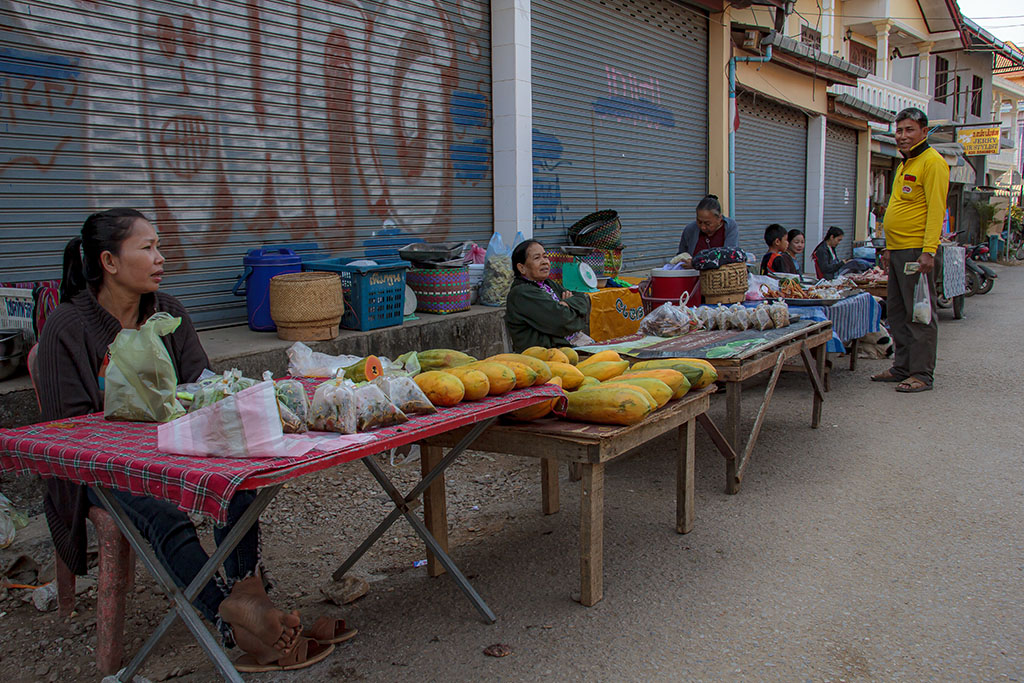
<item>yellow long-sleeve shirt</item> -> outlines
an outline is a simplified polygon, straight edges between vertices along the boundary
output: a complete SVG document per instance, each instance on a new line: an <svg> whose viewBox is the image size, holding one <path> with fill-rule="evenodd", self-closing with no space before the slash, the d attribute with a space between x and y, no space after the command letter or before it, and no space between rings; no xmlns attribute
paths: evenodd
<svg viewBox="0 0 1024 683"><path fill-rule="evenodd" d="M945 214L949 180L949 166L938 152L923 141L913 148L898 167L894 177L890 199L883 221L887 250L922 248L925 253L935 253L940 237Z"/></svg>

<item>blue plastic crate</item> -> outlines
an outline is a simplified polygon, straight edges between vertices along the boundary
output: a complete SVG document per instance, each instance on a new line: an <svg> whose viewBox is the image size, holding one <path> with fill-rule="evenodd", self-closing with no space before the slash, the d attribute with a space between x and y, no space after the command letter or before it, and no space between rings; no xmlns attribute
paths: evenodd
<svg viewBox="0 0 1024 683"><path fill-rule="evenodd" d="M409 265L406 261L394 261L380 262L374 266L358 265L352 266L347 264L358 259L348 258L332 258L305 262L301 265L304 271L325 271L339 273L342 282L345 308L340 325L345 328L363 331L402 324L404 316L405 272Z"/></svg>

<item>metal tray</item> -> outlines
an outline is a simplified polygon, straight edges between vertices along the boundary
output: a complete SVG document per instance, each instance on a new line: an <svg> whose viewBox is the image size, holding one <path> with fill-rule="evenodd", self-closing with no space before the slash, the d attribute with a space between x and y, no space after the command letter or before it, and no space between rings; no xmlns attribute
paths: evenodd
<svg viewBox="0 0 1024 683"><path fill-rule="evenodd" d="M798 299L786 298L782 300L789 306L829 306L862 293L862 289L848 291L843 297L828 299Z"/></svg>
<svg viewBox="0 0 1024 683"><path fill-rule="evenodd" d="M407 245L399 249L399 255L402 259L410 261L435 262L451 260L460 256L463 249L464 242L439 242L435 243L425 242L419 242Z"/></svg>

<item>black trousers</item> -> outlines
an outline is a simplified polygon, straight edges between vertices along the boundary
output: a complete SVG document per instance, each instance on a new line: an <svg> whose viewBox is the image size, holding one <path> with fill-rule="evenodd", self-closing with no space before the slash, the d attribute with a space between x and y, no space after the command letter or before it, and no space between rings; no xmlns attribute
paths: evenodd
<svg viewBox="0 0 1024 683"><path fill-rule="evenodd" d="M931 301L931 321L928 325L912 322L914 302L914 290L920 277L918 273L904 275L904 267L906 263L916 262L921 253L921 249L889 250L889 261L887 303L887 319L894 345L892 374L901 378L915 377L928 385L932 385L937 351L937 304L935 290L935 269L927 277Z"/></svg>

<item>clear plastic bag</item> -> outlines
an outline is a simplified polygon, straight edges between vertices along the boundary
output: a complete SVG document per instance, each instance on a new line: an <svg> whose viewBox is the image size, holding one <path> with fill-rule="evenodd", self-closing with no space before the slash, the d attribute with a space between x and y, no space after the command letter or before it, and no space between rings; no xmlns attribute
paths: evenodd
<svg viewBox="0 0 1024 683"><path fill-rule="evenodd" d="M744 331L750 328L749 319L746 308L738 304L729 308L727 314L728 324L730 328Z"/></svg>
<svg viewBox="0 0 1024 683"><path fill-rule="evenodd" d="M913 309L912 322L927 325L931 324L932 314L932 306L929 285L927 275L919 274L917 283L914 290L914 304Z"/></svg>
<svg viewBox="0 0 1024 683"><path fill-rule="evenodd" d="M720 330L726 330L730 329L729 318L730 309L720 304L714 311L715 325L715 329Z"/></svg>
<svg viewBox="0 0 1024 683"><path fill-rule="evenodd" d="M296 342L286 351L289 360L288 369L288 374L297 377L315 377L332 378L337 376L346 368L357 362L360 357L347 355L339 356L333 356L314 351L302 342Z"/></svg>
<svg viewBox="0 0 1024 683"><path fill-rule="evenodd" d="M308 424L311 429L319 431L328 431L346 434L353 434L357 432L358 422L352 383L342 379L333 379L320 384L317 388L310 406Z"/></svg>
<svg viewBox="0 0 1024 683"><path fill-rule="evenodd" d="M281 380L275 384L275 390L283 431L287 433L303 433L307 431L307 422L309 411L309 399L304 386L295 379Z"/></svg>
<svg viewBox="0 0 1024 683"><path fill-rule="evenodd" d="M198 388L193 393L193 399L188 412L193 412L206 406L211 405L229 396L255 385L258 381L242 376L241 370L233 369L222 374L202 379L198 382Z"/></svg>
<svg viewBox="0 0 1024 683"><path fill-rule="evenodd" d="M161 337L173 333L179 326L182 320L165 312L156 312L138 330L122 329L109 346L109 362L105 376L104 411L106 419L153 422L167 422L186 413L176 395L178 382L174 365Z"/></svg>
<svg viewBox="0 0 1024 683"><path fill-rule="evenodd" d="M379 387L371 383L359 386L354 391L355 407L357 418L357 427L359 431L367 431L371 429L405 423L409 418L383 393Z"/></svg>
<svg viewBox="0 0 1024 683"><path fill-rule="evenodd" d="M773 323L776 328L783 328L790 325L789 307L783 300L777 300L769 305L769 312L772 318Z"/></svg>
<svg viewBox="0 0 1024 683"><path fill-rule="evenodd" d="M748 310L750 327L757 330L762 331L773 328L774 324L767 304L763 303L753 308Z"/></svg>
<svg viewBox="0 0 1024 683"><path fill-rule="evenodd" d="M382 377L373 381L394 404L407 415L420 414L431 414L436 413L436 408L429 400L425 394L415 381L408 377Z"/></svg>
<svg viewBox="0 0 1024 683"><path fill-rule="evenodd" d="M515 274L511 260L512 249L505 245L500 233L495 232L489 242L484 261L484 267L481 285L479 291L479 303L490 306L501 306L505 305ZM516 244L523 241L523 236L517 233Z"/></svg>
<svg viewBox="0 0 1024 683"><path fill-rule="evenodd" d="M666 337L674 337L687 334L693 329L691 317L679 307L669 302L666 302L644 317L639 328L639 334Z"/></svg>

